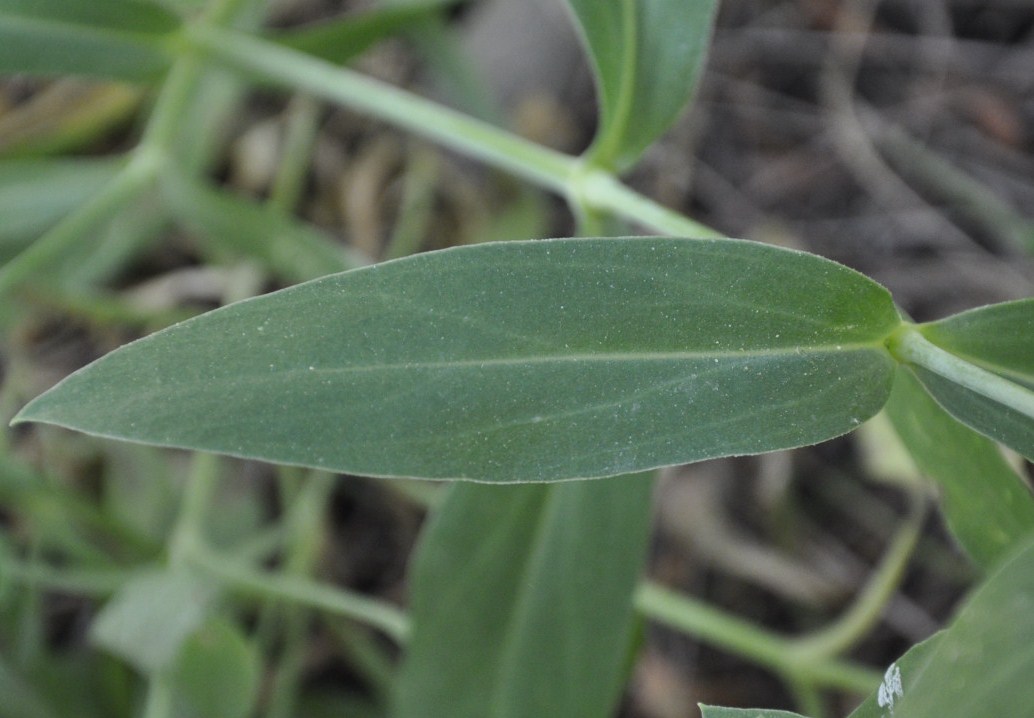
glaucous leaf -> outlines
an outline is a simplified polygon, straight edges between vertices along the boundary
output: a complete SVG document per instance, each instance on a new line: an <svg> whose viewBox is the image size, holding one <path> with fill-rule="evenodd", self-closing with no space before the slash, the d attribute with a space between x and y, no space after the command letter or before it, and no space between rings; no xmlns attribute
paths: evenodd
<svg viewBox="0 0 1034 718"><path fill-rule="evenodd" d="M15 421L42 421L110 437L370 475L517 482L606 476L726 455L752 454L815 443L850 431L881 408L890 391L895 364L882 341L901 322L886 290L858 273L813 255L745 241L629 238L548 240L476 245L430 253L335 275L208 313L126 346L78 372L24 408Z"/></svg>
<svg viewBox="0 0 1034 718"><path fill-rule="evenodd" d="M888 668L873 707L871 697L851 718L888 718L893 715L910 718L943 718L947 716L1027 716L1034 701L1034 635L1034 544L1028 541L1000 565L988 579L971 595L949 627L932 640L921 644Z"/></svg>
<svg viewBox="0 0 1034 718"><path fill-rule="evenodd" d="M1034 298L1020 300L991 305L960 313L939 321L921 325L920 330L925 337L938 346L973 363L1030 389L1034 389Z"/></svg>
<svg viewBox="0 0 1034 718"><path fill-rule="evenodd" d="M152 78L167 68L171 58L165 46L166 37L179 28L179 18L155 4L136 0L0 0L0 73L23 73L41 75L86 75L136 80Z"/></svg>
<svg viewBox="0 0 1034 718"><path fill-rule="evenodd" d="M901 368L897 374L886 411L895 429L922 472L936 482L942 497L942 510L954 536L977 564L987 570L1034 531L1034 498L1022 479L1010 466L994 443L964 426L950 416L927 394L911 372Z"/></svg>
<svg viewBox="0 0 1034 718"><path fill-rule="evenodd" d="M718 2L714 0L567 0L594 67L600 116L598 134L588 154L594 162L605 167L623 170L635 163L645 149L671 125L692 97L705 62Z"/></svg>
<svg viewBox="0 0 1034 718"><path fill-rule="evenodd" d="M455 485L433 519L418 550L412 572L412 632L397 687L394 718L507 716L511 718L600 717L611 716L620 691L633 623L632 597L644 565L650 526L652 482L645 476L628 476L599 481L502 487L467 483Z"/></svg>

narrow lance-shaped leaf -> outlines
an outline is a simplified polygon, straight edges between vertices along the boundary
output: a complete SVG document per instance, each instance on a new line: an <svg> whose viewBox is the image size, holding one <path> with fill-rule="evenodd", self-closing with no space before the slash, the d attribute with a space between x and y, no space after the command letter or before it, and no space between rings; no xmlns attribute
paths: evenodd
<svg viewBox="0 0 1034 718"><path fill-rule="evenodd" d="M593 482L505 487L464 484L454 486L432 522L418 550L412 572L412 635L397 685L394 718L506 716L510 718L605 718L612 714L621 689L634 618L632 598L644 564L650 527L652 482L640 475Z"/></svg>
<svg viewBox="0 0 1034 718"><path fill-rule="evenodd" d="M47 75L74 74L137 80L154 77L168 67L171 59L164 42L179 26L179 18L153 3L136 0L0 0L0 71Z"/></svg>
<svg viewBox="0 0 1034 718"><path fill-rule="evenodd" d="M903 369L898 374L886 409L895 429L922 472L936 481L942 495L942 509L953 534L978 565L988 570L1034 530L1034 498L1024 482L1008 464L994 443L964 426L945 413L923 389L911 373Z"/></svg>
<svg viewBox="0 0 1034 718"><path fill-rule="evenodd" d="M888 396L895 364L882 342L900 321L886 290L858 273L812 255L744 241L631 238L528 241L470 246L416 256L325 278L208 313L122 348L72 376L28 405L15 420L48 422L113 438L199 449L378 476L407 476L512 482L605 476L725 455L757 453L815 443L849 431L880 409Z"/></svg>
<svg viewBox="0 0 1034 718"><path fill-rule="evenodd" d="M674 121L693 95L705 61L718 2L714 0L567 0L594 66L600 116L598 134L589 154L593 162L620 170L628 168Z"/></svg>

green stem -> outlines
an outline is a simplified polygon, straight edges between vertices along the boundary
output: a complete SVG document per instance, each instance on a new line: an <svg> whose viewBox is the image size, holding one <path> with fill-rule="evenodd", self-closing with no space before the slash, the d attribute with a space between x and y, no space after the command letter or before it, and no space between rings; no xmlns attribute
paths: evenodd
<svg viewBox="0 0 1034 718"><path fill-rule="evenodd" d="M151 187L162 165L161 158L151 153L136 153L117 175L101 188L97 194L43 235L0 269L0 298L18 287L25 281L57 265L72 246L116 216L125 205Z"/></svg>
<svg viewBox="0 0 1034 718"><path fill-rule="evenodd" d="M720 235L710 228L688 219L629 189L606 171L589 167L581 160L531 142L504 130L382 82L266 41L224 29L201 26L190 29L187 40L214 58L256 80L310 94L364 112L565 196L573 206L606 210L663 233L692 237L715 237Z"/></svg>
<svg viewBox="0 0 1034 718"><path fill-rule="evenodd" d="M446 146L512 172L529 180L563 193L574 162L572 158L523 139L496 127L355 72L263 40L225 29L201 26L190 28L188 39L216 59L257 80L285 86L361 110Z"/></svg>
<svg viewBox="0 0 1034 718"><path fill-rule="evenodd" d="M725 236L710 227L686 217L636 192L622 183L612 175L602 170L585 168L576 186L584 201L589 206L608 210L631 221L669 235L696 238L720 238Z"/></svg>
<svg viewBox="0 0 1034 718"><path fill-rule="evenodd" d="M319 125L321 106L315 99L305 95L296 95L288 105L279 162L270 193L269 204L288 214L292 213L300 200L305 187L306 175L308 171Z"/></svg>
<svg viewBox="0 0 1034 718"><path fill-rule="evenodd" d="M173 702L173 693L171 685L167 677L160 675L153 675L149 677L145 705L143 711L143 718L170 718L174 715Z"/></svg>
<svg viewBox="0 0 1034 718"><path fill-rule="evenodd" d="M207 551L195 551L191 557L191 564L224 581L233 589L262 597L286 600L347 617L376 627L400 643L404 642L410 626L407 617L401 610L388 604L341 588L328 586L306 579L257 571Z"/></svg>
<svg viewBox="0 0 1034 718"><path fill-rule="evenodd" d="M930 342L915 325L905 324L888 339L887 348L895 358L904 363L912 364L926 369L959 385L1029 417L1034 417L1034 392L964 360Z"/></svg>
<svg viewBox="0 0 1034 718"><path fill-rule="evenodd" d="M765 666L782 676L791 677L795 680L830 686L862 694L870 692L878 685L881 679L879 672L833 657L791 665L794 641L771 633L748 622L725 613L708 604L678 593L654 583L648 582L641 585L635 597L635 606L647 618L692 635L705 642Z"/></svg>
<svg viewBox="0 0 1034 718"><path fill-rule="evenodd" d="M815 633L792 640L793 645L791 651L793 659L804 662L819 661L842 653L854 645L878 622L890 597L899 585L920 535L925 510L925 506L920 497L916 496L911 514L897 534L888 550L859 597L847 611L831 625Z"/></svg>
<svg viewBox="0 0 1034 718"><path fill-rule="evenodd" d="M180 512L169 542L169 557L171 566L180 566L189 564L195 555L204 552L204 529L206 517L219 476L219 457L198 451L195 455L182 500Z"/></svg>
<svg viewBox="0 0 1034 718"><path fill-rule="evenodd" d="M128 581L132 572L120 569L92 570L80 570L65 568L56 568L40 562L28 563L4 558L1 567L6 577L23 584L40 588L46 590L81 595L104 597L111 595Z"/></svg>

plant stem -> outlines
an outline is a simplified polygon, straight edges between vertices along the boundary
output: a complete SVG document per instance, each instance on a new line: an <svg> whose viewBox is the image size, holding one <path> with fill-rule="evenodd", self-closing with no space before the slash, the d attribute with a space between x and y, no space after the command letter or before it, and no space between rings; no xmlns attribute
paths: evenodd
<svg viewBox="0 0 1034 718"><path fill-rule="evenodd" d="M585 169L578 186L587 206L608 210L631 221L669 235L696 238L720 238L725 236L710 227L686 217L636 192L622 183L612 175L599 169Z"/></svg>
<svg viewBox="0 0 1034 718"><path fill-rule="evenodd" d="M855 644L879 619L891 595L900 582L920 535L926 506L917 494L913 499L913 510L897 534L878 567L857 599L847 611L831 625L815 633L792 640L791 652L794 659L804 662L817 661L840 654Z"/></svg>
<svg viewBox="0 0 1034 718"><path fill-rule="evenodd" d="M652 582L646 582L640 586L635 598L635 606L647 618L692 635L705 642L756 662L785 677L795 680L831 686L863 694L872 691L882 680L879 672L845 661L830 657L804 663L792 664L794 641L767 631L746 621L727 614L708 604L678 593Z"/></svg>
<svg viewBox="0 0 1034 718"><path fill-rule="evenodd" d="M20 286L24 281L56 265L73 245L111 219L130 201L150 188L161 167L161 159L150 153L135 154L126 165L86 203L66 217L27 248L0 268L0 298Z"/></svg>
<svg viewBox="0 0 1034 718"><path fill-rule="evenodd" d="M132 571L117 569L93 570L81 570L54 567L40 562L27 563L4 557L0 562L0 567L7 578L32 586L37 586L46 590L63 592L78 595L105 597L112 594L129 580Z"/></svg>
<svg viewBox="0 0 1034 718"><path fill-rule="evenodd" d="M887 347L893 356L900 361L924 368L959 385L1029 417L1034 418L1034 392L956 356L929 341L915 325L905 324L887 340Z"/></svg>
<svg viewBox="0 0 1034 718"><path fill-rule="evenodd" d="M157 674L149 676L145 705L143 711L143 718L170 718L173 714L173 695L171 686L167 677Z"/></svg>
<svg viewBox="0 0 1034 718"><path fill-rule="evenodd" d="M224 581L233 589L262 597L283 599L344 616L376 627L400 643L404 642L409 628L409 622L403 611L391 605L341 588L328 586L306 579L257 571L221 557L210 551L195 551L191 557L191 564Z"/></svg>
<svg viewBox="0 0 1034 718"><path fill-rule="evenodd" d="M219 470L219 459L214 455L197 451L194 455L194 460L183 496L179 515L169 541L169 561L172 566L187 565L197 553L204 552L204 529L205 519L218 480Z"/></svg>
<svg viewBox="0 0 1034 718"><path fill-rule="evenodd" d="M581 160L547 148L494 126L382 82L266 41L221 28L199 26L188 29L187 40L219 61L258 81L278 85L325 99L369 114L569 198L571 205L609 211L663 233L693 237L720 237L714 230L686 218L631 190L606 171L586 166Z"/></svg>
<svg viewBox="0 0 1034 718"><path fill-rule="evenodd" d="M188 39L215 59L233 67L256 80L282 85L358 109L404 128L416 134L429 137L443 145L507 170L538 184L563 192L574 162L572 158L541 146L486 123L355 72L260 39L220 28L198 26L189 29Z"/></svg>

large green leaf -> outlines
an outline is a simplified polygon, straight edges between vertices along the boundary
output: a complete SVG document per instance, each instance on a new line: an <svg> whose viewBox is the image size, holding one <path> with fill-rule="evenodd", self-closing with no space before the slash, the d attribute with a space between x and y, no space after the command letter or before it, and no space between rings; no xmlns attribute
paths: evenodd
<svg viewBox="0 0 1034 718"><path fill-rule="evenodd" d="M394 718L446 716L453 718L552 718L610 716L620 692L633 621L632 597L644 563L649 532L652 482L640 475L593 482L505 487L465 484L454 486L433 520L418 551L412 573L412 635L397 687Z"/></svg>
<svg viewBox="0 0 1034 718"><path fill-rule="evenodd" d="M982 567L989 568L1034 531L1034 498L1022 480L1008 464L994 443L964 426L945 413L923 389L911 373L901 368L886 408L890 420L921 471L937 482L942 494L942 509L952 532L971 557Z"/></svg>
<svg viewBox="0 0 1034 718"><path fill-rule="evenodd" d="M133 0L0 0L0 73L9 72L50 75L63 74L88 75L129 79L145 79L155 76L168 66L170 59L165 43L167 36L179 27L179 18L155 4Z"/></svg>
<svg viewBox="0 0 1034 718"><path fill-rule="evenodd" d="M851 718L887 718L892 715L904 718L942 718L946 716L989 717L1029 715L1034 700L1034 634L1034 544L1028 541L1008 559L970 597L950 626L933 640L919 645L887 669L885 679L875 697L875 707L871 697Z"/></svg>
<svg viewBox="0 0 1034 718"><path fill-rule="evenodd" d="M1021 385L1034 390L1034 298L991 305L960 313L939 321L921 325L920 330L925 337L941 348Z"/></svg>
<svg viewBox="0 0 1034 718"><path fill-rule="evenodd" d="M744 241L631 238L527 241L456 248L354 270L217 310L124 347L72 376L25 408L15 420L48 422L109 437L198 449L370 475L463 478L507 482L605 476L719 456L756 453L815 443L849 431L881 408L890 390L895 365L882 341L900 322L887 291L859 273L812 255Z"/></svg>
<svg viewBox="0 0 1034 718"><path fill-rule="evenodd" d="M622 170L633 164L647 147L669 127L691 98L702 70L712 31L718 0L567 0L594 66L600 114L599 128L595 142L589 153L594 163Z"/></svg>

